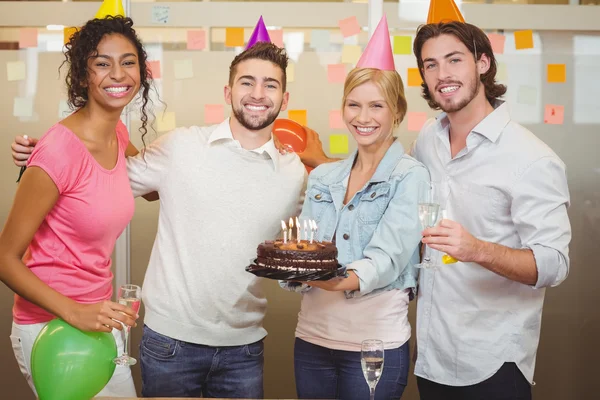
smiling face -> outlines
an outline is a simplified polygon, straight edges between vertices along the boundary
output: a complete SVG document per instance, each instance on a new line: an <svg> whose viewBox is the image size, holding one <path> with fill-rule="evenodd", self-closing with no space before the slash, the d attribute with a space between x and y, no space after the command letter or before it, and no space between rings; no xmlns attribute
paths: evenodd
<svg viewBox="0 0 600 400"><path fill-rule="evenodd" d="M378 86L370 80L353 89L346 97L343 107L343 119L348 129L357 142L358 146L363 148L380 145L392 136L395 118L394 114L390 107L385 100Z"/></svg>
<svg viewBox="0 0 600 400"><path fill-rule="evenodd" d="M422 48L421 56L423 64L423 76L431 98L444 112L453 113L460 111L468 105L476 98L481 98L485 102L485 93L479 76L486 71L489 64L486 54L482 54L479 61L475 62L473 54L469 50L455 35L443 34L426 41Z"/></svg>
<svg viewBox="0 0 600 400"><path fill-rule="evenodd" d="M140 87L140 69L136 47L126 38L119 34L104 35L97 47L97 53L89 58L87 63L88 75L87 87L89 102L97 104L104 108L111 109L123 109L133 98L137 93Z"/></svg>
<svg viewBox="0 0 600 400"><path fill-rule="evenodd" d="M247 129L255 131L264 129L273 123L281 111L287 108L289 94L283 90L283 72L279 66L269 61L257 59L248 59L237 64L236 71L231 84L225 87L225 97L227 104L231 105L233 114L236 120Z"/></svg>

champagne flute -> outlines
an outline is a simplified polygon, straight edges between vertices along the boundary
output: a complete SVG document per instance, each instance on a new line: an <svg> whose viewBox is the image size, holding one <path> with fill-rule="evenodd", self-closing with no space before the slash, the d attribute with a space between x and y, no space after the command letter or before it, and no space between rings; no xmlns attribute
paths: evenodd
<svg viewBox="0 0 600 400"><path fill-rule="evenodd" d="M418 213L422 229L432 228L437 222L440 211L440 188L438 183L432 182L429 184L423 184L419 186ZM431 250L426 244L422 262L414 266L417 268L434 268L435 266L431 259Z"/></svg>
<svg viewBox="0 0 600 400"><path fill-rule="evenodd" d="M118 302L121 304L131 308L138 314L141 303L141 289L138 285L126 284L119 287ZM125 338L124 343L124 349L123 354L117 357L113 360L115 364L120 365L131 366L137 363L136 359L128 355L130 326L123 324L123 333Z"/></svg>
<svg viewBox="0 0 600 400"><path fill-rule="evenodd" d="M370 339L362 341L361 346L361 360L362 370L370 390L370 400L374 400L375 396L375 389L382 374L384 363L384 346L382 340Z"/></svg>

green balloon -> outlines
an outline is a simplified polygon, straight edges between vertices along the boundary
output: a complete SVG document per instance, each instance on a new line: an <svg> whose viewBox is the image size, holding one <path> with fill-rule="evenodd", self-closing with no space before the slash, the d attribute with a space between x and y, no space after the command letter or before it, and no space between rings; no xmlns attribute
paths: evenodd
<svg viewBox="0 0 600 400"><path fill-rule="evenodd" d="M57 318L48 323L41 331L37 337L32 349L31 364L33 380L40 400L89 400L102 390L112 376L116 366L113 361L117 354L116 342L112 334L104 332L83 332Z"/></svg>

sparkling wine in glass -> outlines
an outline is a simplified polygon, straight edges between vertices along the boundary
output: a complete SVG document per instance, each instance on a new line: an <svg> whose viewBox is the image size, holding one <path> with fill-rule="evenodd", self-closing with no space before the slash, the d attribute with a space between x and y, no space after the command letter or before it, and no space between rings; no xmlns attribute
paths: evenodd
<svg viewBox="0 0 600 400"><path fill-rule="evenodd" d="M121 304L131 308L138 314L141 303L141 289L138 285L126 284L119 287L118 302ZM115 364L120 365L131 366L137 363L136 359L128 355L130 326L123 324L124 344L124 349L123 354L117 357L113 360Z"/></svg>
<svg viewBox="0 0 600 400"><path fill-rule="evenodd" d="M361 360L362 370L370 390L370 400L374 400L375 393L375 389L382 374L384 363L384 346L382 340L371 339L365 340L361 343Z"/></svg>
<svg viewBox="0 0 600 400"><path fill-rule="evenodd" d="M440 189L438 183L432 182L429 184L419 186L418 214L422 229L432 228L437 223L440 212ZM434 268L435 266L431 259L431 252L429 247L425 245L425 250L423 255L423 259L421 263L414 265L418 268Z"/></svg>

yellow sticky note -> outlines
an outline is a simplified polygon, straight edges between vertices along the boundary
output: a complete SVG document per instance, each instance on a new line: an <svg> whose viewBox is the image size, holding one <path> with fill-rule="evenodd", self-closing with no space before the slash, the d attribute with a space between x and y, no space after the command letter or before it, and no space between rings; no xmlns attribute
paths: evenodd
<svg viewBox="0 0 600 400"><path fill-rule="evenodd" d="M176 128L176 118L174 112L162 112L157 115L156 119L157 123L157 132L166 132L172 130Z"/></svg>
<svg viewBox="0 0 600 400"><path fill-rule="evenodd" d="M410 55L412 52L412 40L411 36L393 36L393 50L394 54L403 55Z"/></svg>
<svg viewBox="0 0 600 400"><path fill-rule="evenodd" d="M420 86L422 83L422 79L418 68L408 68L408 72L407 85L410 86Z"/></svg>
<svg viewBox="0 0 600 400"><path fill-rule="evenodd" d="M525 49L529 49L534 47L533 40L533 30L523 30L521 31L514 31L515 47L518 50Z"/></svg>
<svg viewBox="0 0 600 400"><path fill-rule="evenodd" d="M6 62L7 68L7 77L8 81L16 81L25 80L26 76L26 67L25 62L21 61L17 61L13 62Z"/></svg>
<svg viewBox="0 0 600 400"><path fill-rule="evenodd" d="M506 81L507 79L507 71L506 64L501 62L498 62L497 64L497 68L496 79L499 81Z"/></svg>
<svg viewBox="0 0 600 400"><path fill-rule="evenodd" d="M181 60L174 60L174 71L175 79L189 79L194 77L193 68L193 64L191 59L185 59Z"/></svg>
<svg viewBox="0 0 600 400"><path fill-rule="evenodd" d="M330 152L332 154L348 154L348 136L345 134L337 134L329 136Z"/></svg>
<svg viewBox="0 0 600 400"><path fill-rule="evenodd" d="M356 64L360 58L362 50L360 46L356 45L344 45L342 51L342 56L341 63Z"/></svg>
<svg viewBox="0 0 600 400"><path fill-rule="evenodd" d="M64 44L68 43L71 37L78 29L75 27L65 27L63 30L63 34Z"/></svg>
<svg viewBox="0 0 600 400"><path fill-rule="evenodd" d="M547 64L547 83L566 83L566 64Z"/></svg>
<svg viewBox="0 0 600 400"><path fill-rule="evenodd" d="M288 113L288 118L298 123L303 126L307 126L307 111L305 110L289 110Z"/></svg>
<svg viewBox="0 0 600 400"><path fill-rule="evenodd" d="M287 82L290 83L295 81L295 65L291 63L289 63L286 69L286 72Z"/></svg>
<svg viewBox="0 0 600 400"><path fill-rule="evenodd" d="M230 47L238 47L244 45L244 28L226 28L226 35L225 46Z"/></svg>

